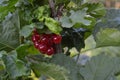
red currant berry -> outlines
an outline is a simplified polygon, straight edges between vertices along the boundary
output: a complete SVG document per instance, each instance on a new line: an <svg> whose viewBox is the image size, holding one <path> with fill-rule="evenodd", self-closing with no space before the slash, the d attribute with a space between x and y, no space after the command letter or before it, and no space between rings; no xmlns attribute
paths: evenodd
<svg viewBox="0 0 120 80"><path fill-rule="evenodd" d="M34 42L35 49L36 48L40 47L39 46L39 43L38 42Z"/></svg>
<svg viewBox="0 0 120 80"><path fill-rule="evenodd" d="M41 37L40 43L43 43L47 45L48 46L52 46L53 44L52 35L50 34L42 34Z"/></svg>
<svg viewBox="0 0 120 80"><path fill-rule="evenodd" d="M47 55L51 55L54 54L54 50L51 46L47 51L47 53L46 51Z"/></svg>
<svg viewBox="0 0 120 80"><path fill-rule="evenodd" d="M48 44L49 40L47 37L42 37L40 41L40 43L47 44Z"/></svg>
<svg viewBox="0 0 120 80"><path fill-rule="evenodd" d="M39 48L38 46L39 51L43 53L43 54L46 53L48 48L47 47L45 44L39 44Z"/></svg>
<svg viewBox="0 0 120 80"><path fill-rule="evenodd" d="M40 40L40 35L38 34L36 34L32 36L32 41L35 42Z"/></svg>
<svg viewBox="0 0 120 80"><path fill-rule="evenodd" d="M61 43L62 38L61 35L53 35L53 41L56 45L57 44Z"/></svg>

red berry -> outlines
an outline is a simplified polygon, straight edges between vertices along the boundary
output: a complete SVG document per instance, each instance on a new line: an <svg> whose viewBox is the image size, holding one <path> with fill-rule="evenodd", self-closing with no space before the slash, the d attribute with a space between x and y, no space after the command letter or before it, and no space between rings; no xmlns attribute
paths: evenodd
<svg viewBox="0 0 120 80"><path fill-rule="evenodd" d="M46 51L47 55L51 55L54 54L54 50L51 46L47 51L47 53Z"/></svg>
<svg viewBox="0 0 120 80"><path fill-rule="evenodd" d="M45 44L48 46L52 46L53 44L52 35L50 34L43 34L41 38L40 43L44 43Z"/></svg>
<svg viewBox="0 0 120 80"><path fill-rule="evenodd" d="M39 44L39 47L38 48L40 52L45 53L46 53L48 48L47 47L45 44Z"/></svg>
<svg viewBox="0 0 120 80"><path fill-rule="evenodd" d="M36 48L40 47L39 46L39 43L38 42L34 42L35 49Z"/></svg>
<svg viewBox="0 0 120 80"><path fill-rule="evenodd" d="M42 37L40 41L40 43L47 44L48 44L49 40L47 37Z"/></svg>
<svg viewBox="0 0 120 80"><path fill-rule="evenodd" d="M61 35L53 35L53 41L56 45L57 44L61 43L62 38Z"/></svg>
<svg viewBox="0 0 120 80"><path fill-rule="evenodd" d="M35 42L40 40L40 35L38 34L36 34L32 36L32 41Z"/></svg>

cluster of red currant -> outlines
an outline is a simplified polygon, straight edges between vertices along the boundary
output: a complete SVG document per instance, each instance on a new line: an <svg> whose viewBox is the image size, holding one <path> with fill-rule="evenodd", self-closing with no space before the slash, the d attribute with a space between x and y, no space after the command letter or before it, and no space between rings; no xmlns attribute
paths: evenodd
<svg viewBox="0 0 120 80"><path fill-rule="evenodd" d="M55 44L57 44L61 43L61 39L62 39L61 35L53 34L38 34L36 30L34 32L33 30L32 41L34 44L35 48L37 48L40 52L44 54L51 55L55 53Z"/></svg>

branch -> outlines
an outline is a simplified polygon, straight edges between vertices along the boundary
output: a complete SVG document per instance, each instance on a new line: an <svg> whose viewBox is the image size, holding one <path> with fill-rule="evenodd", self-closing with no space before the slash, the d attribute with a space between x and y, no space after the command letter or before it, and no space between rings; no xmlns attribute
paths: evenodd
<svg viewBox="0 0 120 80"><path fill-rule="evenodd" d="M51 14L54 19L56 16L55 4L53 0L49 0L49 5L51 10Z"/></svg>

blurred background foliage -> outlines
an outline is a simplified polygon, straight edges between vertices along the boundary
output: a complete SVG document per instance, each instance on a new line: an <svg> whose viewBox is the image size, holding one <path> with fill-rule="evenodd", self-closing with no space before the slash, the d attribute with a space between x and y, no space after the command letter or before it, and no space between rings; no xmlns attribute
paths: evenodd
<svg viewBox="0 0 120 80"><path fill-rule="evenodd" d="M116 46L112 47L114 46L111 46L99 48L95 48L96 44L95 40L94 39L92 34L91 36L90 36L85 40L85 44L86 44L84 49L82 49L81 53L85 53L91 56L94 55L98 54L102 52L115 56L120 56L120 47L118 46L114 47ZM107 9L112 9L110 8L115 9L120 9L120 0L83 0L86 2L102 2L106 8Z"/></svg>
<svg viewBox="0 0 120 80"><path fill-rule="evenodd" d="M120 0L84 0L87 2L100 2L104 3L105 7L108 8L118 8L116 9L120 8Z"/></svg>
<svg viewBox="0 0 120 80"><path fill-rule="evenodd" d="M120 57L120 46L108 46L104 47L96 48L96 43L94 39L93 35L89 36L85 41L85 48L81 50L81 55L83 56L84 55L88 55L86 56L91 57L102 53L113 56L114 57ZM87 2L101 2L105 5L106 9L112 9L110 8L115 9L120 9L120 0L84 0ZM117 80L120 80L120 76L118 74ZM79 60L81 60L81 56L80 55Z"/></svg>

